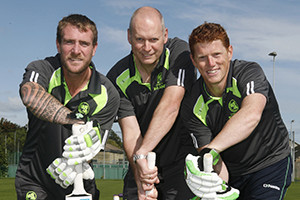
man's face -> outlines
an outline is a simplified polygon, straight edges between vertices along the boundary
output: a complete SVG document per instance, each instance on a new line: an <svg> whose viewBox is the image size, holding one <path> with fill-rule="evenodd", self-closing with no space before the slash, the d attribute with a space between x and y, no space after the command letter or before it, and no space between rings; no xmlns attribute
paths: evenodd
<svg viewBox="0 0 300 200"><path fill-rule="evenodd" d="M195 55L191 56L194 66L198 69L206 84L210 87L218 86L221 87L226 87L226 81L230 63L232 56L232 45L227 50L219 39L214 41L207 43L198 43L194 45L194 54Z"/></svg>
<svg viewBox="0 0 300 200"><path fill-rule="evenodd" d="M88 69L90 63L92 58L95 54L97 45L93 46L93 32L88 28L86 32L82 32L75 26L71 25L67 25L63 30L62 38L61 43L56 42L58 52L61 54L61 60L63 68L67 73L76 74L80 74Z"/></svg>
<svg viewBox="0 0 300 200"><path fill-rule="evenodd" d="M136 62L141 65L148 66L155 66L158 62L163 50L164 45L167 41L168 37L168 33L167 29L163 32L161 23L159 20L151 19L145 19L147 20L140 19L136 19L132 27L132 31L131 34L128 30L128 40L131 45L133 53L135 56Z"/></svg>

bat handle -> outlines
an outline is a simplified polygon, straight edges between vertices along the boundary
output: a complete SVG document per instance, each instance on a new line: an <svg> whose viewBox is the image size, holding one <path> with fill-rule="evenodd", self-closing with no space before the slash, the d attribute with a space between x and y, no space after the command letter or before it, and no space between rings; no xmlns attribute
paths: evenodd
<svg viewBox="0 0 300 200"><path fill-rule="evenodd" d="M148 168L150 169L154 169L155 166L156 156L155 152L149 152L147 156Z"/></svg>
<svg viewBox="0 0 300 200"><path fill-rule="evenodd" d="M148 168L150 169L154 169L155 166L156 156L155 152L149 152L147 156ZM146 191L146 196L153 191L153 189L149 191Z"/></svg>
<svg viewBox="0 0 300 200"><path fill-rule="evenodd" d="M207 153L205 155L204 153L203 160L203 167L205 172L212 172L213 170L213 156L211 154Z"/></svg>

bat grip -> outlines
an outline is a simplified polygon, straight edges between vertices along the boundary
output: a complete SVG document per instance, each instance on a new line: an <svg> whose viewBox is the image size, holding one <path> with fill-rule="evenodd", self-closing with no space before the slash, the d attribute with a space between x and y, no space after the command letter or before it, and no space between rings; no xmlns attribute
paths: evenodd
<svg viewBox="0 0 300 200"><path fill-rule="evenodd" d="M213 157L210 153L206 153L205 155L204 153L203 160L203 167L205 172L212 172L213 170Z"/></svg>
<svg viewBox="0 0 300 200"><path fill-rule="evenodd" d="M156 156L155 152L149 152L147 156L148 168L150 169L154 169L155 166ZM153 189L149 191L146 191L146 196L153 191Z"/></svg>

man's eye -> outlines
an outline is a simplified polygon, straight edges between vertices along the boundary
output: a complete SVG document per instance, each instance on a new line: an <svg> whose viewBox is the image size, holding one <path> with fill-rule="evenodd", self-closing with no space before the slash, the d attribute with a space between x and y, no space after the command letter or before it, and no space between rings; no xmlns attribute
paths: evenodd
<svg viewBox="0 0 300 200"><path fill-rule="evenodd" d="M220 53L216 53L215 52L214 57L218 57L222 54Z"/></svg>
<svg viewBox="0 0 300 200"><path fill-rule="evenodd" d="M85 42L80 42L80 45L84 47L90 46L89 45L89 43Z"/></svg>
<svg viewBox="0 0 300 200"><path fill-rule="evenodd" d="M64 41L65 44L73 44L73 41L72 41L66 40L68 41Z"/></svg>

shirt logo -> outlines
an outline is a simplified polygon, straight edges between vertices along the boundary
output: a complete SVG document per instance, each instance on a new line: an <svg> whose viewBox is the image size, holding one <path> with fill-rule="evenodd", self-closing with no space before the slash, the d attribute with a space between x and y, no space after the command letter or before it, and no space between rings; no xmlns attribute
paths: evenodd
<svg viewBox="0 0 300 200"><path fill-rule="evenodd" d="M84 115L87 115L89 113L90 109L90 107L88 103L86 102L82 102L78 107L78 112Z"/></svg>
<svg viewBox="0 0 300 200"><path fill-rule="evenodd" d="M233 113L235 113L239 110L239 106L235 100L233 99L231 100L230 101L228 105L229 110Z"/></svg>
<svg viewBox="0 0 300 200"><path fill-rule="evenodd" d="M34 191L30 191L26 193L26 200L36 200L37 199L37 195Z"/></svg>
<svg viewBox="0 0 300 200"><path fill-rule="evenodd" d="M164 83L163 85L162 76L162 72L160 72L157 76L157 82L155 88L154 86L154 90L160 89L165 87Z"/></svg>

